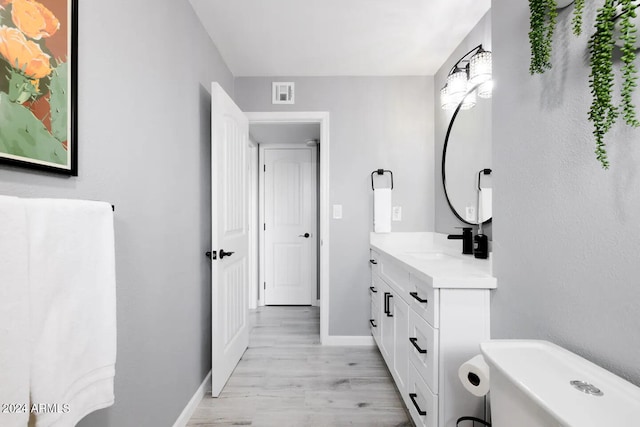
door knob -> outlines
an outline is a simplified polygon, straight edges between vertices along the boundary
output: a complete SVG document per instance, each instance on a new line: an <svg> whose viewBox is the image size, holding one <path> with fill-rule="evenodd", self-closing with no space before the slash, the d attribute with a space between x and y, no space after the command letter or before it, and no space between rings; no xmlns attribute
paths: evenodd
<svg viewBox="0 0 640 427"><path fill-rule="evenodd" d="M207 251L205 254L206 257L210 259L215 260L217 257L217 252L215 251Z"/></svg>
<svg viewBox="0 0 640 427"><path fill-rule="evenodd" d="M222 259L226 256L230 256L234 254L234 252L226 252L222 249L220 249L219 253L220 259Z"/></svg>
<svg viewBox="0 0 640 427"><path fill-rule="evenodd" d="M297 236L300 237L308 238L310 237L310 233L306 233L302 235Z"/></svg>

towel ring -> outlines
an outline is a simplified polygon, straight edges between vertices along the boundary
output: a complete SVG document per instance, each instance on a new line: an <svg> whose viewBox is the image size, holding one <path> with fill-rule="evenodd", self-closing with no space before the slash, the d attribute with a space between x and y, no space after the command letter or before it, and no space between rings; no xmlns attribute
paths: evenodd
<svg viewBox="0 0 640 427"><path fill-rule="evenodd" d="M376 169L378 170L374 170L371 174L371 182L372 190L375 190L374 185L374 174L381 175L388 172L390 174L391 180L391 188L392 190L394 186L393 181L393 175L392 171L388 170L380 169Z"/></svg>

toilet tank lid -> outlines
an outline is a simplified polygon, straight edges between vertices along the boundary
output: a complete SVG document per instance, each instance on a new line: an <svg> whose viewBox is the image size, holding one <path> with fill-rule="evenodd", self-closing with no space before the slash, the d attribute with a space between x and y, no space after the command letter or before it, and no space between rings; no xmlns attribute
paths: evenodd
<svg viewBox="0 0 640 427"><path fill-rule="evenodd" d="M531 340L493 340L481 343L480 348L493 376L494 368L562 424L570 426L609 426L640 425L640 389L624 379L565 349L547 341ZM595 389L582 385L583 391L571 385L572 380L592 385ZM602 395L597 395L597 389L601 391ZM588 394L584 389L596 394Z"/></svg>

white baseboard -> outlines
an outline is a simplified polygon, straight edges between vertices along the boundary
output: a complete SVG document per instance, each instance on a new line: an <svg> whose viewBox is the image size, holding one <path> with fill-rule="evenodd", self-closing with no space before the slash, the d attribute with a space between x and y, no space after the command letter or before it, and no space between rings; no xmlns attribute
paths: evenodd
<svg viewBox="0 0 640 427"><path fill-rule="evenodd" d="M371 346L376 345L372 336L325 336L322 340L322 345L333 346Z"/></svg>
<svg viewBox="0 0 640 427"><path fill-rule="evenodd" d="M207 375L204 380L191 399L185 407L180 415L172 427L185 427L192 416L205 395L211 390L211 370Z"/></svg>

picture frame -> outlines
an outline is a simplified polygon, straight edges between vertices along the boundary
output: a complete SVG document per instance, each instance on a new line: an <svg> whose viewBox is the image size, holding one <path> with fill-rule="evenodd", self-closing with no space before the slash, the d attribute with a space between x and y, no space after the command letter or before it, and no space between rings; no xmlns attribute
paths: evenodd
<svg viewBox="0 0 640 427"><path fill-rule="evenodd" d="M77 103L78 0L0 0L0 163L71 176L78 176Z"/></svg>

